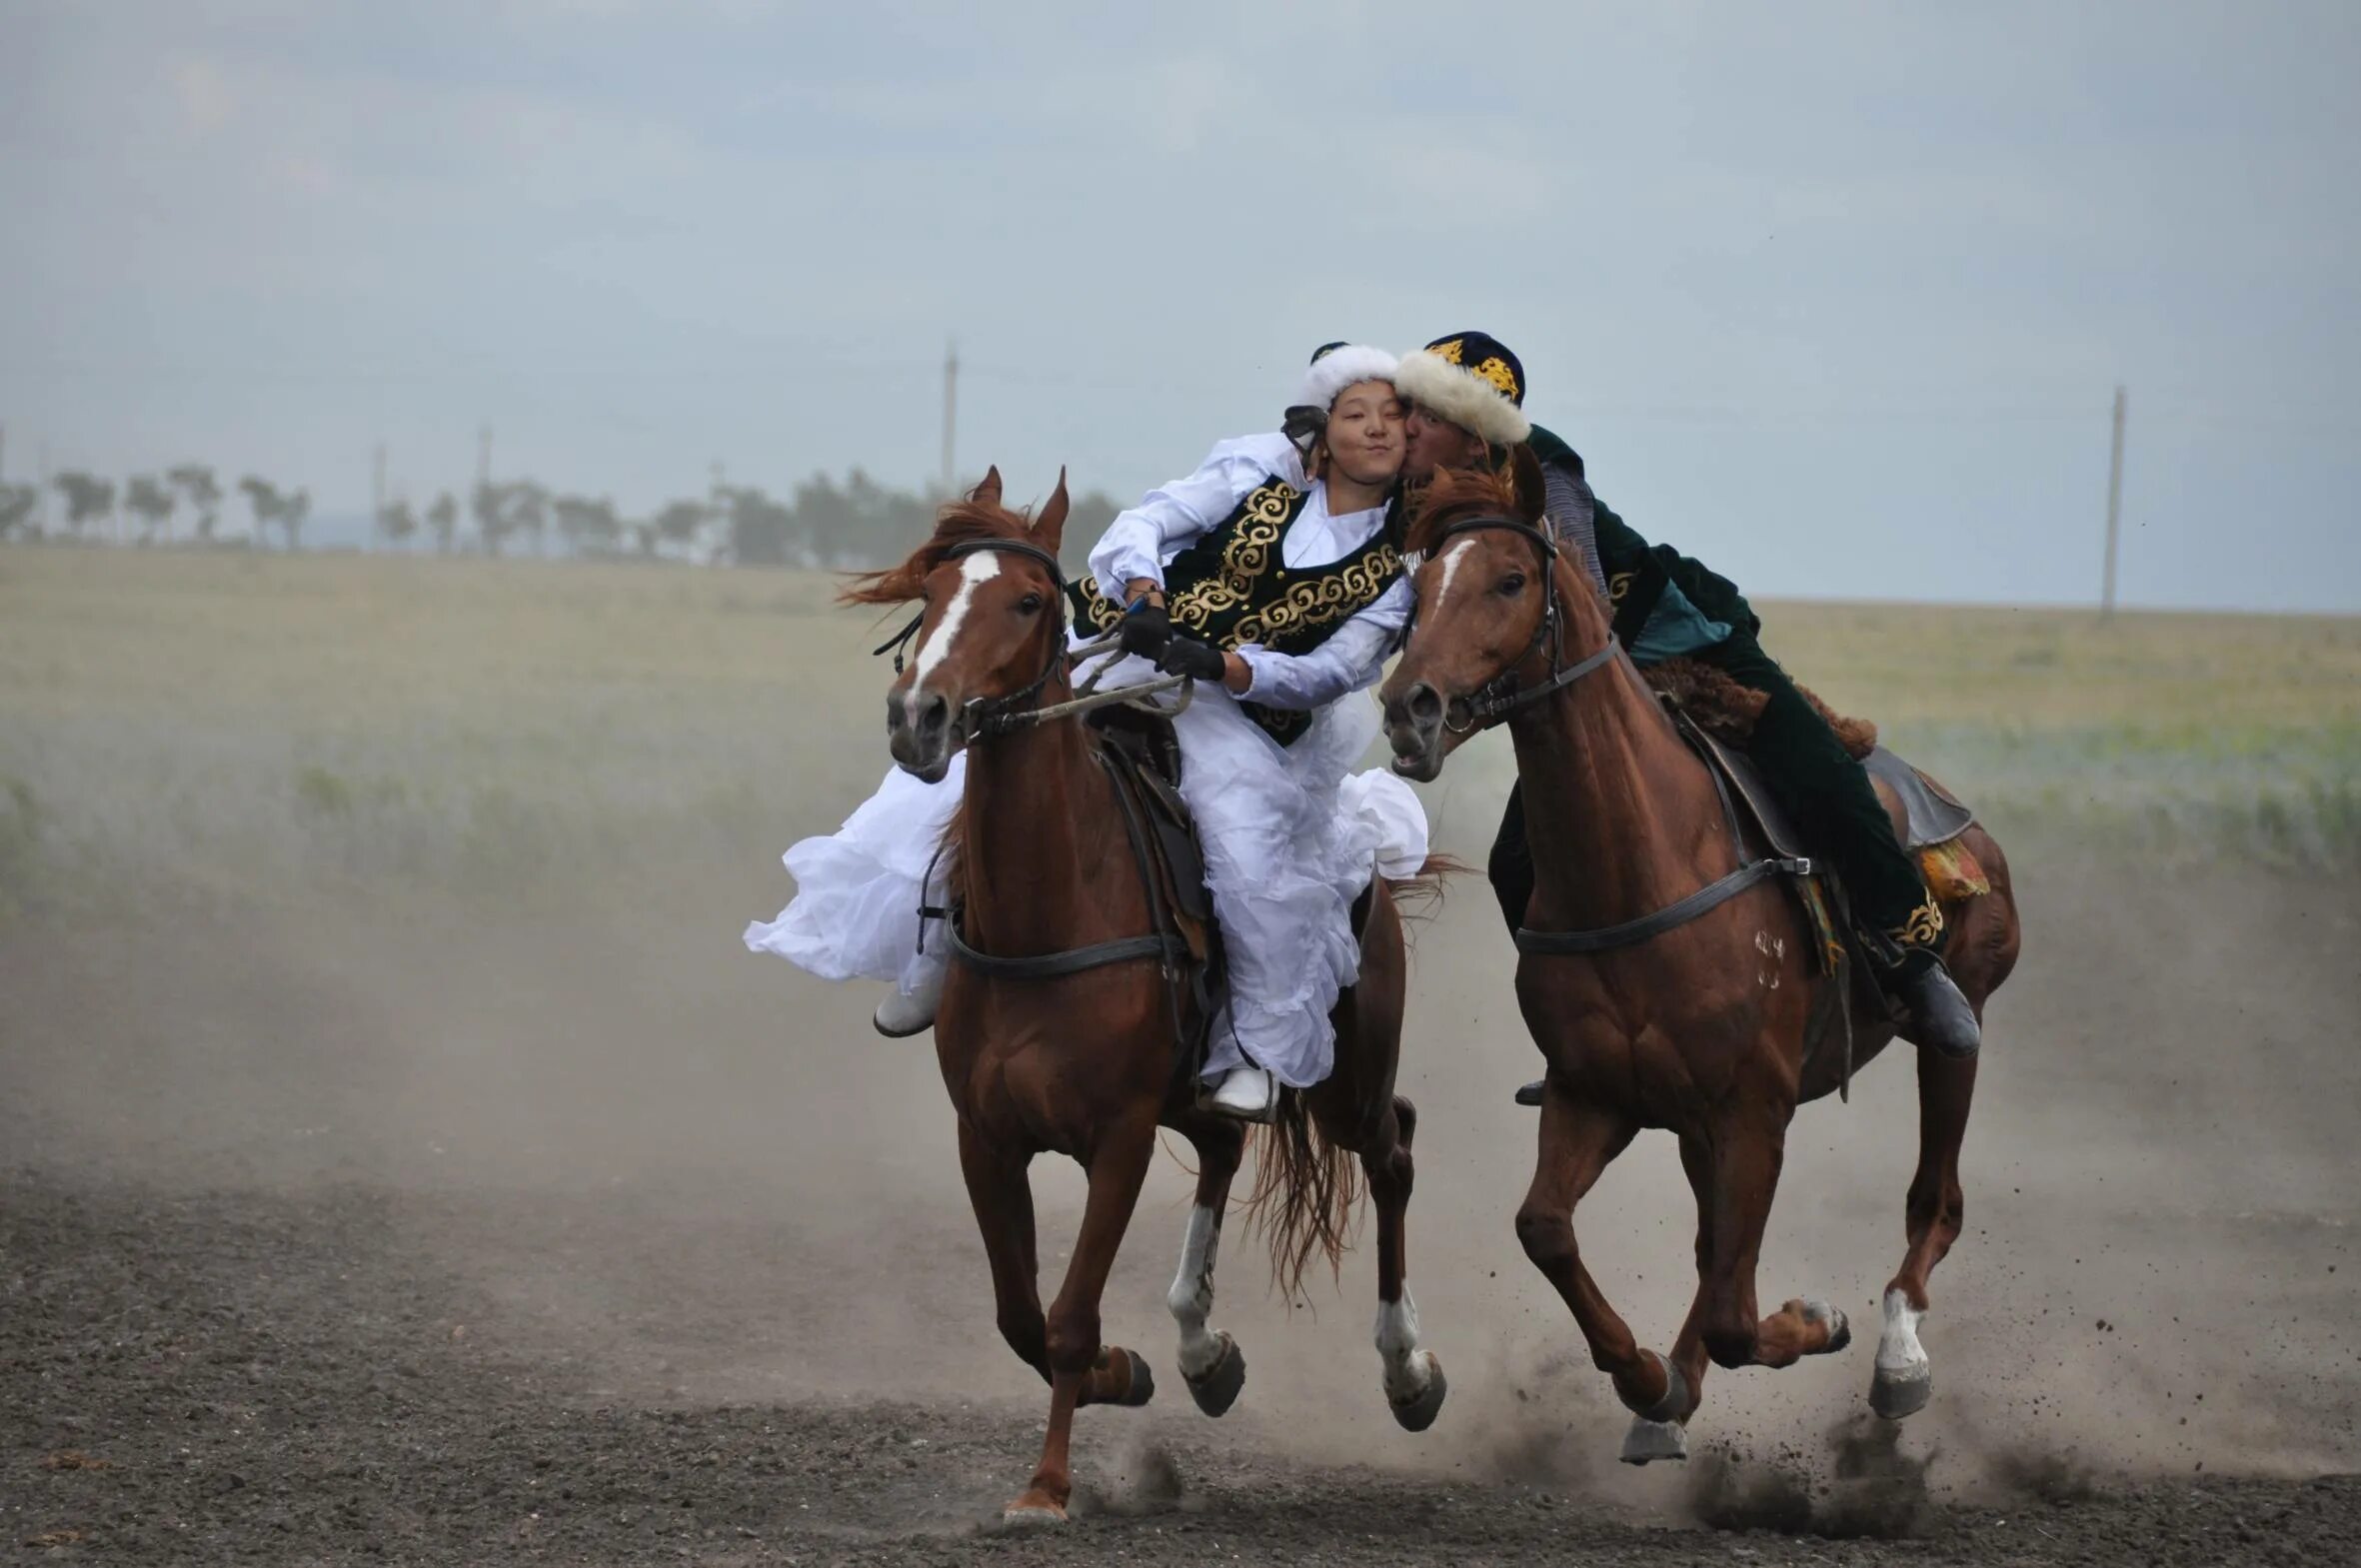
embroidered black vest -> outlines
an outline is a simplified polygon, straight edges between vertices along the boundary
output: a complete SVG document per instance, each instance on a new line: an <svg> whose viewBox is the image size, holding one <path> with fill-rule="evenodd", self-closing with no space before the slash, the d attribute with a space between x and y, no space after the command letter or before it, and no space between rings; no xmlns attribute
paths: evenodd
<svg viewBox="0 0 2361 1568"><path fill-rule="evenodd" d="M1165 570L1167 605L1175 628L1229 652L1251 643L1291 657L1309 653L1354 615L1376 603L1400 575L1402 561L1386 529L1337 562L1298 568L1284 566L1282 539L1304 507L1309 494L1273 478L1246 496L1228 518L1178 554ZM1104 598L1094 577L1069 586L1076 622L1106 633L1117 629L1125 610ZM1312 715L1241 702L1240 709L1284 747L1309 730Z"/></svg>

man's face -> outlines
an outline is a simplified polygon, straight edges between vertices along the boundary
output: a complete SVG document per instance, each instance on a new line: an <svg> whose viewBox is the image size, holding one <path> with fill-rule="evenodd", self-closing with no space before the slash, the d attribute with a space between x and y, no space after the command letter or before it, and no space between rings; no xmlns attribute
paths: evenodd
<svg viewBox="0 0 2361 1568"><path fill-rule="evenodd" d="M1441 469L1475 468L1482 460L1485 445L1478 436L1413 404L1406 419L1407 456L1403 466L1404 477L1412 481L1424 481Z"/></svg>

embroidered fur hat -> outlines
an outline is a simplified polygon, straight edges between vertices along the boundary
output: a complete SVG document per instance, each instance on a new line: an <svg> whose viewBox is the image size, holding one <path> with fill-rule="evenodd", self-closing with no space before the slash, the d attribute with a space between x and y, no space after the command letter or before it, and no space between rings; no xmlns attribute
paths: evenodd
<svg viewBox="0 0 2361 1568"><path fill-rule="evenodd" d="M1419 352L1403 357L1392 379L1403 399L1450 423L1467 429L1492 446L1510 446L1528 439L1532 426L1520 409L1526 386L1521 363L1507 347L1483 332L1465 332L1438 339Z"/></svg>
<svg viewBox="0 0 2361 1568"><path fill-rule="evenodd" d="M1301 379L1293 405L1315 407L1325 412L1345 389L1360 382L1374 380L1391 382L1395 376L1398 362L1393 354L1376 347L1335 342L1323 345L1315 351Z"/></svg>

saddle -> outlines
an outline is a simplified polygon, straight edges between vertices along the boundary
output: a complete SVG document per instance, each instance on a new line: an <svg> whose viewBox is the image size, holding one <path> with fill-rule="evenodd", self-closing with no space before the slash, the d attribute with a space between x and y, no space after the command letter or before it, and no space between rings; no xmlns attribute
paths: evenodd
<svg viewBox="0 0 2361 1568"><path fill-rule="evenodd" d="M1852 1057L1851 1002L1873 1012L1884 1010L1884 1000L1873 979L1867 942L1851 920L1843 886L1832 870L1810 861L1810 844L1770 791L1757 765L1742 751L1711 733L1680 703L1666 696L1665 705L1680 733L1713 774L1731 828L1744 844L1751 839L1779 859L1810 868L1782 878L1794 893L1813 935L1819 967L1830 979L1806 1024L1805 1061L1809 1062L1830 1036L1840 1034L1844 1054L1840 1093L1848 1099ZM1947 900L1990 890L1967 846L1955 842L1974 821L1973 810L1893 752L1874 742L1874 728L1847 721L1838 734L1866 730L1873 740L1859 760L1872 777L1890 784L1905 808L1904 846L1915 854L1935 896Z"/></svg>

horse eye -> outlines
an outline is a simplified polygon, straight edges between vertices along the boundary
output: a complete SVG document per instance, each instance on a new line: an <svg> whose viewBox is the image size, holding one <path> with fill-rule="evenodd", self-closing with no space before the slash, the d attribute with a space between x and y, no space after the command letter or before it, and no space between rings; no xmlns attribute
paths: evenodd
<svg viewBox="0 0 2361 1568"><path fill-rule="evenodd" d="M1520 572L1514 572L1504 578L1499 585L1498 592L1504 596L1512 596L1520 593L1526 584L1526 576Z"/></svg>
<svg viewBox="0 0 2361 1568"><path fill-rule="evenodd" d="M1018 608L1021 613L1028 615L1036 614L1043 608L1044 600L1039 593L1029 593L1019 603Z"/></svg>

